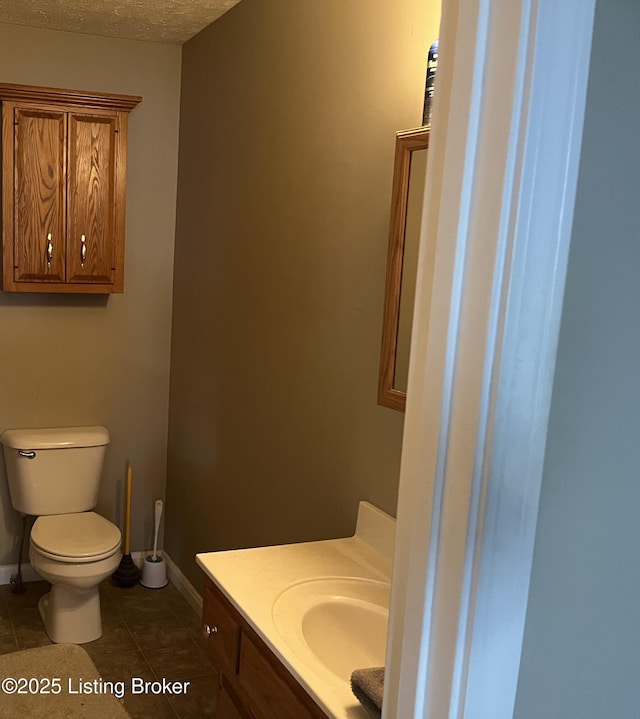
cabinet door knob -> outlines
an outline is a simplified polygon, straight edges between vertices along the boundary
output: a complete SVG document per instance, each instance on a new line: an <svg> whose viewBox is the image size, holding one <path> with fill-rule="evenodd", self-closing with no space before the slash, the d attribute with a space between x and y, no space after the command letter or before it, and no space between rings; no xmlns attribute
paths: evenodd
<svg viewBox="0 0 640 719"><path fill-rule="evenodd" d="M202 626L202 631L204 638L208 638L212 635L218 633L218 627L214 625L213 626L206 624Z"/></svg>
<svg viewBox="0 0 640 719"><path fill-rule="evenodd" d="M84 268L87 252L86 242L86 238L85 234L81 234L81 246L80 253L81 263L81 267Z"/></svg>
<svg viewBox="0 0 640 719"><path fill-rule="evenodd" d="M52 233L48 233L47 236L46 254L47 266L50 270L51 266L53 252Z"/></svg>

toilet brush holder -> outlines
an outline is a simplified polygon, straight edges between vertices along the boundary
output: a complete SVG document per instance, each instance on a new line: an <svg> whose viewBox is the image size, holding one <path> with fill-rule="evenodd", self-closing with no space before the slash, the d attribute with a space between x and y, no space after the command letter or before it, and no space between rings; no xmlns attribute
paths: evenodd
<svg viewBox="0 0 640 719"><path fill-rule="evenodd" d="M150 555L146 557L142 567L142 576L140 580L141 585L148 588L160 588L164 587L168 584L166 569L166 564L162 557Z"/></svg>

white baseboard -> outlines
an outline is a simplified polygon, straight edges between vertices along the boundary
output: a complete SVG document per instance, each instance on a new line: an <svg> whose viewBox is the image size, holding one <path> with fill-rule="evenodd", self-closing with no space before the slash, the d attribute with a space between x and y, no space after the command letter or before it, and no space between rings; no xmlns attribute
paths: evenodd
<svg viewBox="0 0 640 719"><path fill-rule="evenodd" d="M167 576L170 581L182 595L196 613L201 614L203 598L184 575L166 552L161 552L167 567ZM17 575L17 564L10 565L0 565L0 585L9 584L12 576ZM22 577L23 581L36 581L42 579L29 562L24 562L21 568ZM132 552L131 557L137 567L141 569L144 559L153 552L149 551Z"/></svg>
<svg viewBox="0 0 640 719"><path fill-rule="evenodd" d="M162 556L166 564L167 572L167 577L170 581L182 595L195 612L200 614L202 609L203 600L201 595L193 586L165 551L157 552ZM137 567L141 569L145 558L151 554L151 550L146 551L136 552L131 553L132 558Z"/></svg>
<svg viewBox="0 0 640 719"><path fill-rule="evenodd" d="M201 614L203 602L202 597L180 570L167 553L163 551L163 556L167 566L167 574L169 579L174 585L197 614Z"/></svg>
<svg viewBox="0 0 640 719"><path fill-rule="evenodd" d="M18 564L12 564L10 565L0 565L0 585L10 584L11 578L18 573ZM42 579L29 562L27 562L22 564L21 571L23 581L37 581Z"/></svg>

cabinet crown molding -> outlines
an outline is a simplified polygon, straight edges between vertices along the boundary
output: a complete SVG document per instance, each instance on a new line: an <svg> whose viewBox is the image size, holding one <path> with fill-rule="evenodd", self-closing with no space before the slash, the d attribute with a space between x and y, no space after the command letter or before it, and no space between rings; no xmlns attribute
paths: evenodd
<svg viewBox="0 0 640 719"><path fill-rule="evenodd" d="M140 96L112 94L43 87L6 83L0 83L0 101L14 101L40 103L63 103L68 106L76 106L86 108L98 108L129 112L137 106L142 100Z"/></svg>

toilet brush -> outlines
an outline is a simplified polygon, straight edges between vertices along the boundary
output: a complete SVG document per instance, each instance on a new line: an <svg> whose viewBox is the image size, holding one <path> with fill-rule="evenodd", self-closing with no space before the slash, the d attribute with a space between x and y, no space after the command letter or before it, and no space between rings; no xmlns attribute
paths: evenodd
<svg viewBox="0 0 640 719"><path fill-rule="evenodd" d="M153 554L146 557L142 570L142 577L139 583L148 588L160 588L166 586L168 582L166 575L166 566L162 557L158 556L157 551L158 536L163 508L163 501L159 499L155 503L155 509L154 513L155 525Z"/></svg>
<svg viewBox="0 0 640 719"><path fill-rule="evenodd" d="M137 583L140 575L140 571L133 561L130 551L131 500L132 478L132 467L128 463L127 468L125 494L124 529L123 556L118 567L112 576L113 583L122 587L130 587Z"/></svg>

